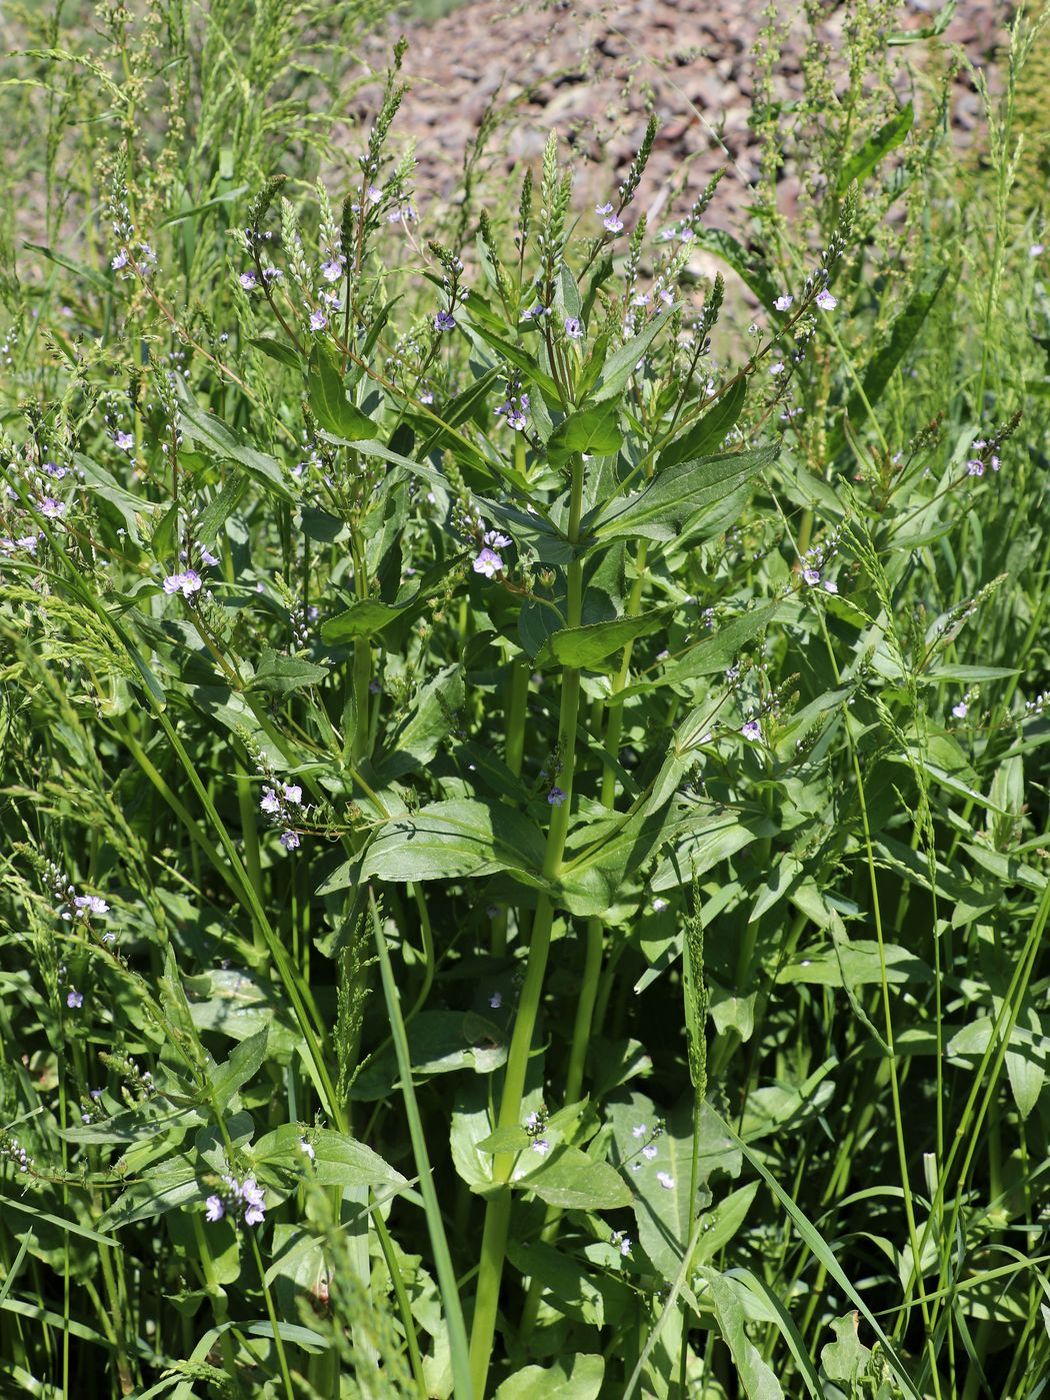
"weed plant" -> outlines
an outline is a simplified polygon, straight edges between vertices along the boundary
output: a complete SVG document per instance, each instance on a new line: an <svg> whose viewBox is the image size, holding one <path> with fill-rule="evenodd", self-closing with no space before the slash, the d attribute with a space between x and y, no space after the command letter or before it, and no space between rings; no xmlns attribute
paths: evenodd
<svg viewBox="0 0 1050 1400"><path fill-rule="evenodd" d="M350 160L329 144L345 55L378 11L157 1L138 10L100 6L93 48L49 15L0 88L13 142L6 201L0 399L0 735L2 739L0 1372L5 1393L45 1396L594 1397L1037 1400L1050 1378L1048 1258L1046 645L1049 314L1039 199L1023 166L1017 100L1040 24L1018 17L998 97L977 77L987 119L980 162L961 163L947 135L952 59L887 2L850 4L841 56L809 43L797 102L777 91L780 22L766 14L753 119L763 156L747 229L732 237L705 222L719 182L688 193L651 229L646 171L658 124L598 207L580 206L557 133L508 191L475 168L465 204L423 227L397 125L402 44ZM777 172L786 157L804 174L797 219L777 209ZM699 275L696 249L721 258L729 281ZM338 183L316 182L320 158L345 161Z"/></svg>

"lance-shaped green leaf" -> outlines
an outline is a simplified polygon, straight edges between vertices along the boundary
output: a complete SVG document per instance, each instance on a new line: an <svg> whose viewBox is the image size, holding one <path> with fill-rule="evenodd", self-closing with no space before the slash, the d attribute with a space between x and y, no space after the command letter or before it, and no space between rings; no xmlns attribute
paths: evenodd
<svg viewBox="0 0 1050 1400"><path fill-rule="evenodd" d="M732 664L741 650L752 641L767 627L787 616L793 607L787 600L779 600L758 607L733 619L685 652L677 662L667 667L663 673L627 688L622 692L624 699L636 694L645 694L659 686L680 684L725 670Z"/></svg>
<svg viewBox="0 0 1050 1400"><path fill-rule="evenodd" d="M904 141L913 124L914 110L910 101L875 132L854 155L845 162L839 174L836 189L838 195L844 195L853 181L861 182L882 159L887 154Z"/></svg>
<svg viewBox="0 0 1050 1400"><path fill-rule="evenodd" d="M729 1278L710 1267L702 1267L701 1272L706 1282L712 1307L719 1324L719 1329L732 1355L736 1372L745 1396L750 1400L783 1400L784 1392L778 1380L748 1336L746 1328L746 1316L742 1302Z"/></svg>
<svg viewBox="0 0 1050 1400"><path fill-rule="evenodd" d="M511 1184L534 1193L547 1204L564 1209L589 1210L616 1209L631 1205L631 1190L615 1168L605 1162L593 1160L579 1148L564 1147L558 1150L538 1168L513 1178Z"/></svg>
<svg viewBox="0 0 1050 1400"><path fill-rule="evenodd" d="M865 370L861 390L855 391L847 403L845 417L852 422L857 422L880 400L890 378L913 343L948 277L948 269L925 276L895 320L886 344L875 353ZM832 434L828 448L829 456L840 451L845 441L845 428L840 424Z"/></svg>
<svg viewBox="0 0 1050 1400"><path fill-rule="evenodd" d="M659 455L658 472L684 461L697 459L719 447L740 416L747 393L747 377L740 376L699 420L667 446Z"/></svg>
<svg viewBox="0 0 1050 1400"><path fill-rule="evenodd" d="M507 340L484 325L475 322L473 327L466 328L471 339L478 337L510 363L520 370L553 406L561 407L562 399L555 380L541 368L535 359L520 347Z"/></svg>
<svg viewBox="0 0 1050 1400"><path fill-rule="evenodd" d="M618 396L630 377L635 371L638 363L667 321L667 317L665 313L653 315L640 333L632 338L606 359L594 389L588 399L589 404L602 403Z"/></svg>
<svg viewBox="0 0 1050 1400"><path fill-rule="evenodd" d="M622 444L623 438L618 425L615 405L607 404L581 410L564 419L555 429L547 443L548 456L553 465L562 464L571 454L608 455L617 452Z"/></svg>
<svg viewBox="0 0 1050 1400"><path fill-rule="evenodd" d="M672 540L681 534L686 524L706 508L724 499L775 460L778 451L774 446L734 454L726 454L683 462L658 473L642 490L611 502L590 526L590 532L598 541L643 537L660 541Z"/></svg>
<svg viewBox="0 0 1050 1400"><path fill-rule="evenodd" d="M415 813L386 823L358 861L342 865L317 891L323 894L347 887L358 879L372 877L396 883L483 876L505 870L526 884L543 887L545 883L541 875L544 847L542 833L527 817L505 804L493 801L461 799L431 803Z"/></svg>
<svg viewBox="0 0 1050 1400"><path fill-rule="evenodd" d="M613 669L603 663L616 659L628 643L638 637L658 631L665 627L674 608L661 608L635 617L623 617L574 628L567 628L552 633L540 648L535 658L537 667L554 664L580 669L599 670Z"/></svg>
<svg viewBox="0 0 1050 1400"><path fill-rule="evenodd" d="M321 429L350 442L370 438L375 431L375 424L348 399L342 374L329 349L319 342L311 353L307 383L309 407Z"/></svg>
<svg viewBox="0 0 1050 1400"><path fill-rule="evenodd" d="M261 1138L252 1151L255 1167L280 1174L288 1172L322 1186L381 1187L397 1187L405 1184L405 1177L366 1145L345 1134L329 1129L313 1129L305 1133L296 1123L286 1123ZM307 1154L301 1145L305 1139L312 1149L312 1156Z"/></svg>
<svg viewBox="0 0 1050 1400"><path fill-rule="evenodd" d="M268 492L290 502L296 498L286 484L280 465L274 457L257 449L215 415L204 411L195 401L182 380L178 378L177 387L180 409L179 416L181 429L187 441L205 449L219 461L232 461L241 467Z"/></svg>
<svg viewBox="0 0 1050 1400"><path fill-rule="evenodd" d="M746 249L729 233L716 229L703 229L698 231L696 238L699 245L721 257L757 296L767 310L771 311L779 292L768 271L759 260L757 254Z"/></svg>

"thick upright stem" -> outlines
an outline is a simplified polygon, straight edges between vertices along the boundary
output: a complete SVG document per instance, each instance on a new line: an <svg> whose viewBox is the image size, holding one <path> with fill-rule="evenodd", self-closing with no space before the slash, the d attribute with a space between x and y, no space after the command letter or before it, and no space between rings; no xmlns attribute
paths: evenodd
<svg viewBox="0 0 1050 1400"><path fill-rule="evenodd" d="M503 1186L487 1202L470 1349L471 1376L478 1400L483 1400L488 1376L511 1213L509 1182L515 1154L501 1153L494 1158L493 1178ZM498 1120L500 1128L519 1124L527 1069L540 1006L555 909L549 893L540 893L531 930L525 978L512 1035ZM563 671L560 702L558 743L561 761L556 784L566 796L552 807L542 874L552 882L560 872L570 816L575 769L575 747L580 694L580 671L574 668ZM567 568L567 626L578 627L582 620L583 563L575 558ZM579 538L583 495L583 461L580 455L573 456L568 537L574 545Z"/></svg>

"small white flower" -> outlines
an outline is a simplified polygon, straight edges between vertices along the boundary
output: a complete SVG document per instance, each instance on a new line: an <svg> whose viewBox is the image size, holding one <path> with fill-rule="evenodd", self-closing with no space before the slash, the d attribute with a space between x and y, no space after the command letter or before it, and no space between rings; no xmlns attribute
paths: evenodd
<svg viewBox="0 0 1050 1400"><path fill-rule="evenodd" d="M632 1130L632 1136L637 1139L647 1136L648 1130L647 1125L643 1123L638 1123Z"/></svg>
<svg viewBox="0 0 1050 1400"><path fill-rule="evenodd" d="M674 1176L662 1171L657 1173L657 1180L663 1189L670 1190L674 1189L675 1183Z"/></svg>
<svg viewBox="0 0 1050 1400"><path fill-rule="evenodd" d="M959 719L965 719L968 713L968 705L964 702L958 702L952 709L953 716Z"/></svg>
<svg viewBox="0 0 1050 1400"><path fill-rule="evenodd" d="M820 309L827 311L833 310L837 305L837 300L826 287L816 295L815 302Z"/></svg>
<svg viewBox="0 0 1050 1400"><path fill-rule="evenodd" d="M642 1154L647 1160L651 1161L655 1159L658 1154L658 1149L655 1144L650 1143L643 1147Z"/></svg>
<svg viewBox="0 0 1050 1400"><path fill-rule="evenodd" d="M299 1147L306 1157L312 1161L316 1159L316 1153L314 1147L310 1144L308 1140L304 1138L299 1138Z"/></svg>
<svg viewBox="0 0 1050 1400"><path fill-rule="evenodd" d="M774 301L774 306L777 311L782 312L789 310L793 303L793 296L787 294L783 294Z"/></svg>
<svg viewBox="0 0 1050 1400"><path fill-rule="evenodd" d="M839 591L837 583L832 580L825 580L823 586L826 592L830 594L838 594Z"/></svg>
<svg viewBox="0 0 1050 1400"><path fill-rule="evenodd" d="M294 805L301 805L302 799L302 788L298 785L293 784L291 785L283 785L283 795L285 800Z"/></svg>

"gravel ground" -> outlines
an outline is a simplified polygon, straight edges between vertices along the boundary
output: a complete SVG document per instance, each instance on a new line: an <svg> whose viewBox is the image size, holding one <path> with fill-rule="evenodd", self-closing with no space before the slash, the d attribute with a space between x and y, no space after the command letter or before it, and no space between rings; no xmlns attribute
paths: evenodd
<svg viewBox="0 0 1050 1400"><path fill-rule="evenodd" d="M432 23L410 23L402 27L410 43L403 70L410 85L395 131L416 139L418 202L455 199L462 188L462 157L490 103L510 104L514 115L492 147L492 164L509 172L520 159L536 159L552 126L573 145L584 195L604 196L610 160L618 177L634 155L650 108L661 117L661 129L646 179L659 207L673 178L687 169L688 189L695 194L718 166L730 166L708 221L729 228L739 224L757 168L754 140L747 123L754 78L754 45L762 20L759 0L638 0L634 3L568 3L564 0L473 0ZM994 62L1012 6L1000 0L961 0L944 39L962 48L972 63L989 67L994 88ZM785 99L799 95L804 37L801 0L780 0L781 15L794 17L776 79ZM966 70L956 79L953 119L960 141L979 126L978 96ZM930 24L943 0L908 0L899 26L920 29ZM844 10L833 0L825 0L821 38L834 47L840 45ZM376 73L384 68L397 27L392 25L368 44L367 62ZM780 207L790 218L798 188L790 159L781 173ZM354 120L367 123L373 114L377 90L369 86L355 97ZM898 50L904 62L917 67L930 46L921 43ZM357 149L350 128L345 132L346 149Z"/></svg>

